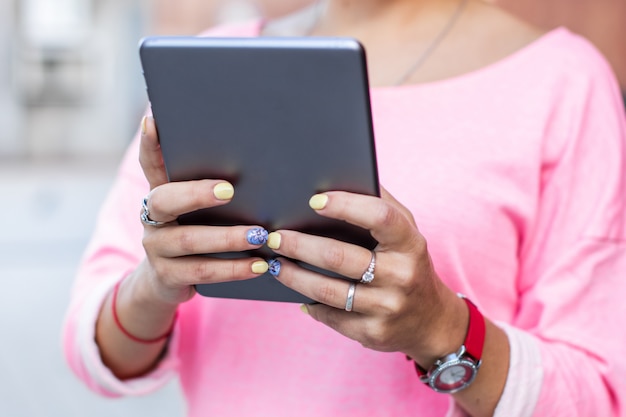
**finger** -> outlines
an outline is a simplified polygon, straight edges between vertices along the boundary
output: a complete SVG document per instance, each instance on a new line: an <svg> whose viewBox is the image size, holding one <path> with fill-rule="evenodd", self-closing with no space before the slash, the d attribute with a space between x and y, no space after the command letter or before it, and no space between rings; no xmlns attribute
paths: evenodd
<svg viewBox="0 0 626 417"><path fill-rule="evenodd" d="M322 304L307 304L302 311L309 315L315 320L324 324L341 334L353 340L359 341L359 340L365 332L366 322L365 324L366 316L353 312L349 312Z"/></svg>
<svg viewBox="0 0 626 417"><path fill-rule="evenodd" d="M337 309L345 310L350 285L349 281L341 279L331 278L303 268L283 258L270 261L270 272L283 284L315 301ZM365 284L357 284L353 299L352 312L371 314L386 311L387 307L380 304L380 290ZM277 268L276 262L280 263Z"/></svg>
<svg viewBox="0 0 626 417"><path fill-rule="evenodd" d="M311 198L310 205L320 215L345 221L368 230L379 243L382 248L392 246L400 250L409 250L416 243L416 239L421 237L415 226L395 204L388 200L376 197L339 191L334 191L316 195Z"/></svg>
<svg viewBox="0 0 626 417"><path fill-rule="evenodd" d="M172 284L178 286L183 286L245 280L257 277L266 272L268 267L266 261L260 258L225 259L197 256L190 256L170 259L166 262L162 262L157 268L159 274L163 276L168 277Z"/></svg>
<svg viewBox="0 0 626 417"><path fill-rule="evenodd" d="M219 180L199 180L195 181L175 182L163 184L152 190L148 197L147 204L151 219L155 221L166 222L170 222L176 220L180 215L201 209L223 205L229 202L232 198L234 194L234 188L230 183Z"/></svg>
<svg viewBox="0 0 626 417"><path fill-rule="evenodd" d="M357 341L363 346L370 349L385 352L392 352L400 350L400 341L387 322L383 320L372 320L372 318L362 314L357 314L340 310L321 304L309 304L304 306L302 311L309 315L315 320L324 324L350 339Z"/></svg>
<svg viewBox="0 0 626 417"><path fill-rule="evenodd" d="M381 199L388 201L392 204L399 210L403 212L408 221L415 226L416 224L413 215L408 208L403 205L390 193L383 187L381 185Z"/></svg>
<svg viewBox="0 0 626 417"><path fill-rule="evenodd" d="M297 259L309 264L317 266L323 269L335 272L343 276L355 279L360 279L369 266L372 259L372 251L359 246L324 237L313 236L298 232L285 230L270 233L268 240L268 247L276 253L292 259Z"/></svg>
<svg viewBox="0 0 626 417"><path fill-rule="evenodd" d="M139 160L140 164L143 170L144 174L150 185L151 190L160 185L168 182L168 180L162 155L161 148L158 137L156 126L152 117L148 116L143 117L141 124Z"/></svg>
<svg viewBox="0 0 626 417"><path fill-rule="evenodd" d="M192 255L246 251L258 248L265 243L267 232L262 227L238 226L229 227L207 226L181 226L156 229L144 238L144 246L156 255L163 257L171 258Z"/></svg>

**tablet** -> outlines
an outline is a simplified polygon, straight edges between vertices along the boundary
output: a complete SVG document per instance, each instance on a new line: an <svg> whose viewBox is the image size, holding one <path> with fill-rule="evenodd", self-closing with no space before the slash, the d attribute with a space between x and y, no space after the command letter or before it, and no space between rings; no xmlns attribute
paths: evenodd
<svg viewBox="0 0 626 417"><path fill-rule="evenodd" d="M230 204L186 214L179 218L180 224L229 225L261 225L269 231L288 229L335 238L372 249L376 244L369 232L344 222L319 216L307 204L313 194L334 189L379 196L379 188L364 49L356 40L347 38L263 38L149 37L140 42L140 55L149 99L160 139L165 166L169 180L221 179L229 181L235 186L235 195ZM284 286L268 273L246 281L197 285L197 292L203 296L306 303L312 300ZM260 256L268 260L277 255L264 247L254 251L210 255L225 257ZM332 276L337 275L301 264Z"/></svg>

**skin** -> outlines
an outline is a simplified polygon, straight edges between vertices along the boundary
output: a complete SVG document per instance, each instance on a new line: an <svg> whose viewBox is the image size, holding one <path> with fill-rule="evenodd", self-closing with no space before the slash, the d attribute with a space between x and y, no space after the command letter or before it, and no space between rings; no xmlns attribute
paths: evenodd
<svg viewBox="0 0 626 417"><path fill-rule="evenodd" d="M311 317L371 350L405 353L426 369L439 358L458 349L465 337L468 321L468 308L436 273L428 252L428 246L410 212L383 188L382 198L339 192L325 192L326 203L316 210L319 215L344 220L369 230L380 244L376 249L376 278L371 284L357 286L352 313L344 310L349 284L298 267L282 257L295 258L358 280L370 262L371 252L350 244L288 230L274 231L271 245L282 265L277 280L320 303L303 309ZM196 256L205 253L246 250L257 247L246 242L246 233L253 225L232 227L180 226L174 221L179 215L198 209L228 204L229 198L218 198L214 191L226 183L218 179L168 184L153 119L145 118L142 123L140 162L151 189L148 205L151 219L170 223L164 227L144 226L145 260L122 282L117 301L117 313L124 327L135 336L149 340L163 334L170 328L177 306L194 296L193 284L239 280L254 277L253 265L264 265L262 259L226 260ZM355 36L364 44L368 53L372 86L391 86L411 63L402 52L410 48L418 51L434 38L458 5L458 0L332 0L323 14L318 15L313 8L267 26L264 34L301 34ZM426 63L411 75L406 83L418 83L453 77L495 62L535 39L540 33L490 6L470 0L466 10L448 36ZM486 317L486 335L482 366L473 384L453 397L471 416L492 416L503 390L509 365L509 348L507 336ZM167 342L144 344L126 338L113 321L110 295L101 309L96 328L96 338L105 364L121 379L136 377L153 369ZM489 48L485 47L487 38L492 40Z"/></svg>

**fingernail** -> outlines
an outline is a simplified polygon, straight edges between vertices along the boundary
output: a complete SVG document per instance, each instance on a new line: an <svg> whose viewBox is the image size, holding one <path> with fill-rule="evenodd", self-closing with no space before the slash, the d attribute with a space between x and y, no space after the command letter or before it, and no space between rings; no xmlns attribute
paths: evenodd
<svg viewBox="0 0 626 417"><path fill-rule="evenodd" d="M247 242L253 245L260 245L265 244L268 240L268 231L263 228L254 228L247 231L246 238Z"/></svg>
<svg viewBox="0 0 626 417"><path fill-rule="evenodd" d="M305 304L301 304L300 307L300 309L304 314L309 315L310 315L308 308Z"/></svg>
<svg viewBox="0 0 626 417"><path fill-rule="evenodd" d="M268 267L270 274L276 277L279 275L281 268L281 262L275 259L273 259L268 262Z"/></svg>
<svg viewBox="0 0 626 417"><path fill-rule="evenodd" d="M276 232L273 232L268 235L267 242L267 246L271 249L276 250L280 248L281 242L282 237L280 233Z"/></svg>
<svg viewBox="0 0 626 417"><path fill-rule="evenodd" d="M319 210L324 209L328 201L328 196L324 194L317 194L313 196L312 196L309 202L310 207L315 210Z"/></svg>
<svg viewBox="0 0 626 417"><path fill-rule="evenodd" d="M141 121L141 136L143 136L146 134L147 130L147 116L143 116L142 120Z"/></svg>
<svg viewBox="0 0 626 417"><path fill-rule="evenodd" d="M253 273L258 274L262 274L268 271L269 267L268 263L264 261L257 261L252 264L251 269Z"/></svg>
<svg viewBox="0 0 626 417"><path fill-rule="evenodd" d="M225 183L220 183L215 186L213 191L216 198L220 200L229 200L233 197L234 193L234 189L232 185L230 183L224 182Z"/></svg>

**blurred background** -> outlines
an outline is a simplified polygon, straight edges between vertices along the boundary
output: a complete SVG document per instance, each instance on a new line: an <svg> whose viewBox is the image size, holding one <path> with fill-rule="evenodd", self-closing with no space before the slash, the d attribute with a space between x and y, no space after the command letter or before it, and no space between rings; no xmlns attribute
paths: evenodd
<svg viewBox="0 0 626 417"><path fill-rule="evenodd" d="M182 416L184 412L176 381L158 393L142 398L108 400L95 396L80 384L65 366L60 349L60 328L75 269L93 226L96 213L112 181L119 159L137 128L140 116L147 104L137 52L138 39L147 34L194 34L214 24L260 16L273 17L289 12L313 0L0 0L0 220L3 226L0 232L0 278L3 284L0 294L0 349L0 415L13 417L64 416ZM614 67L622 86L626 91L626 0L499 0L499 5L545 28L563 25L588 37L603 51Z"/></svg>

